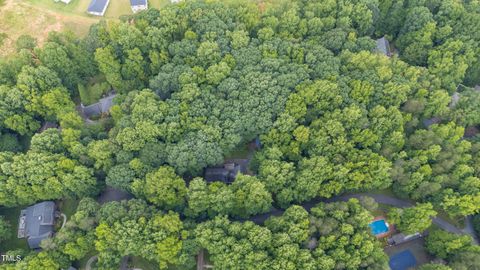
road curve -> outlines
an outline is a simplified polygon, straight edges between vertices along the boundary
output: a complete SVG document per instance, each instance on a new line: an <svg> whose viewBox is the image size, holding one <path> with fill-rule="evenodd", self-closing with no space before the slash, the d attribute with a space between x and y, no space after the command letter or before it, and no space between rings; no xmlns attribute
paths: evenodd
<svg viewBox="0 0 480 270"><path fill-rule="evenodd" d="M342 201L347 201L352 198L359 198L365 196L372 197L378 203L389 205L400 208L404 208L413 206L412 202L394 197L382 194L364 193L357 193L355 194L351 194L336 196L331 198L325 199L315 199L298 205L302 206L308 211L317 204L321 202L326 202L326 203ZM471 218L465 218L466 229L460 229L443 219L438 217L432 218L432 222L442 229L449 232L457 234L469 234L474 240L477 245L478 243L477 238L472 228ZM278 216L283 214L284 210L274 208L269 212L262 214L256 215L248 219L249 220L257 224L262 224L271 216Z"/></svg>

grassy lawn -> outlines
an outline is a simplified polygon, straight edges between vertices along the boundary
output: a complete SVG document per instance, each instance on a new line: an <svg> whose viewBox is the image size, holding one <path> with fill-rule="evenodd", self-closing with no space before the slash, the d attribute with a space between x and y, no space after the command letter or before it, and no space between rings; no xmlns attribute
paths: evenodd
<svg viewBox="0 0 480 270"><path fill-rule="evenodd" d="M59 12L53 7L44 7L28 1L14 0L3 0L4 4L0 8L0 33L5 33L7 37L4 43L0 48L0 56L7 56L15 51L15 41L21 35L27 34L37 39L39 44L43 43L47 37L49 32L56 31L70 30L81 36L87 34L90 25L98 21L98 19L89 18L86 16L80 16L72 14L66 14ZM34 1L41 1L39 0L31 0Z"/></svg>
<svg viewBox="0 0 480 270"><path fill-rule="evenodd" d="M118 19L118 16L132 14L129 0L111 0L106 12L105 17L99 17L87 14L86 12L91 0L72 0L68 5L61 2L54 2L54 0L0 0L0 33L7 34L3 44L0 44L0 57L9 55L15 52L15 41L21 35L27 34L37 39L41 46L47 37L49 32L69 30L80 36L86 35L91 25L104 18L111 19ZM170 3L170 0L149 0L149 7L162 8Z"/></svg>
<svg viewBox="0 0 480 270"><path fill-rule="evenodd" d="M86 13L91 0L72 0L69 4L65 4L61 2L56 3L52 0L26 0L33 5L49 9L55 11L63 13L72 13L76 14L90 17L100 19L100 17L93 16ZM132 14L130 4L130 0L111 0L109 5L107 8L105 15L106 18L112 18L117 19L119 16L124 15ZM161 8L171 2L168 0L149 0L149 7Z"/></svg>
<svg viewBox="0 0 480 270"><path fill-rule="evenodd" d="M20 214L20 211L26 207L20 207L10 208L0 207L0 215L5 217L5 218L9 223L11 225L11 229L10 238L4 241L0 246L0 253L10 250L17 249L22 249L29 250L26 239L21 239L17 238L18 219Z"/></svg>
<svg viewBox="0 0 480 270"><path fill-rule="evenodd" d="M27 0L25 1L35 6L37 6L48 9L54 11L66 13L74 13L81 14L85 13L87 9L90 2L90 0L72 0L69 4L65 4L62 2L56 2L53 0Z"/></svg>

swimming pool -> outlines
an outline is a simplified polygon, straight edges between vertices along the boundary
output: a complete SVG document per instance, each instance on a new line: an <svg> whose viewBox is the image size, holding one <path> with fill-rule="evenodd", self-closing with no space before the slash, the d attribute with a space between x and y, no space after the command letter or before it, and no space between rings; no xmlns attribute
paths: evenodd
<svg viewBox="0 0 480 270"><path fill-rule="evenodd" d="M389 231L388 224L382 219L374 221L368 225L370 226L370 227L373 234L375 235L379 235L385 233Z"/></svg>

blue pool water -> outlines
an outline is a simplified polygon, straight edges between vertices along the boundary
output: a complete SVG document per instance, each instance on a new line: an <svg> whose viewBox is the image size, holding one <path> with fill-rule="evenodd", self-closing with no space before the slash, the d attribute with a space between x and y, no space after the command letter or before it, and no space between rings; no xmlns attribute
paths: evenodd
<svg viewBox="0 0 480 270"><path fill-rule="evenodd" d="M389 231L387 223L383 219L381 220L377 220L369 224L370 227L373 234L376 235L382 234L387 232Z"/></svg>

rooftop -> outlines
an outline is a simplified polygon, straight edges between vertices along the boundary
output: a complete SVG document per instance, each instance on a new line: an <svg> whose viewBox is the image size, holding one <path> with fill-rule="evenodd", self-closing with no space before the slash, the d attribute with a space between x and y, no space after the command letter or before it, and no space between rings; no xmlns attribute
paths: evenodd
<svg viewBox="0 0 480 270"><path fill-rule="evenodd" d="M240 165L233 163L228 163L223 165L223 167L210 167L205 169L205 172L204 177L207 182L217 181L221 181L227 183L232 183L235 179L237 175L240 171L241 170Z"/></svg>
<svg viewBox="0 0 480 270"><path fill-rule="evenodd" d="M390 56L390 46L388 40L384 37L381 38L376 40L377 48L377 52L381 53L387 56Z"/></svg>
<svg viewBox="0 0 480 270"><path fill-rule="evenodd" d="M90 117L104 113L108 112L113 104L113 99L115 98L116 94L112 94L99 100L99 102L93 104L88 106L83 106L82 104L82 109L85 116L89 118Z"/></svg>
<svg viewBox="0 0 480 270"><path fill-rule="evenodd" d="M24 230L24 235L27 239L30 248L35 249L40 248L41 241L49 237L53 234L54 230L55 214L55 206L54 202L50 201L46 201L34 205L22 210L20 220L23 220L20 225L19 230Z"/></svg>
<svg viewBox="0 0 480 270"><path fill-rule="evenodd" d="M130 0L130 5L133 6L142 6L147 4L147 0Z"/></svg>
<svg viewBox="0 0 480 270"><path fill-rule="evenodd" d="M89 6L87 11L91 13L102 13L102 15L104 11L109 2L109 0L92 0Z"/></svg>

